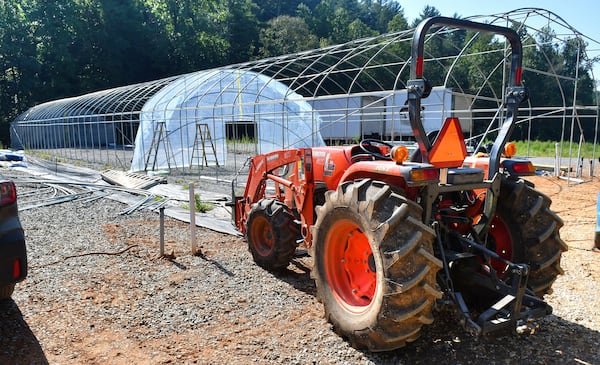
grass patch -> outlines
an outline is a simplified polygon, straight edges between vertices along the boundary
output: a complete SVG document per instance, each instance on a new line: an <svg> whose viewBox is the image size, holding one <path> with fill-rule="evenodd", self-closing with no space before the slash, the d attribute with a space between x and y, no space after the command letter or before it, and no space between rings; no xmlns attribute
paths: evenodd
<svg viewBox="0 0 600 365"><path fill-rule="evenodd" d="M226 141L226 143L231 145L238 144L243 144L241 145L247 144L251 144L253 145L257 143L257 140L248 136L244 136L241 136L241 138L234 139L228 138Z"/></svg>
<svg viewBox="0 0 600 365"><path fill-rule="evenodd" d="M556 149L555 145L559 142L549 141L517 141L517 155L521 156L540 157L555 157L556 153ZM562 143L562 151L559 144L559 152L562 152L563 157L571 154L576 157L578 153L579 145L578 143L571 143L567 141ZM594 148L594 144L587 142L581 145L581 157L584 158L589 159L593 158ZM596 158L600 152L600 151L597 147L596 152Z"/></svg>
<svg viewBox="0 0 600 365"><path fill-rule="evenodd" d="M195 203L195 207L196 211L203 213L207 212L213 209L214 208L213 204L206 202L202 201L201 198L200 194L196 193L194 197Z"/></svg>
<svg viewBox="0 0 600 365"><path fill-rule="evenodd" d="M198 212L205 213L213 209L214 205L211 203L202 201L199 193L194 194L194 200L195 212ZM190 206L188 204L184 204L180 206L184 209L189 210Z"/></svg>
<svg viewBox="0 0 600 365"><path fill-rule="evenodd" d="M214 205L208 202L206 202L202 201L201 196L199 193L195 193L194 196L194 201L195 211L198 212L204 213L209 211L213 209ZM182 187L182 189L187 190L189 190L191 182L185 182ZM182 206L182 208L186 209L190 208L188 204ZM199 186L200 184L201 183L197 182L196 181L195 186Z"/></svg>

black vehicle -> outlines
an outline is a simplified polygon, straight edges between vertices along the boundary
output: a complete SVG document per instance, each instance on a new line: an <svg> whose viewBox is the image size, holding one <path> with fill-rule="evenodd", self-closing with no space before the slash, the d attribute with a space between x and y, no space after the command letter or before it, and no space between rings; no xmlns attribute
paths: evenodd
<svg viewBox="0 0 600 365"><path fill-rule="evenodd" d="M15 184L11 181L6 180L0 177L0 300L9 299L13 293L16 283L24 280L27 275L27 260L24 233L19 219L17 205L17 194Z"/></svg>

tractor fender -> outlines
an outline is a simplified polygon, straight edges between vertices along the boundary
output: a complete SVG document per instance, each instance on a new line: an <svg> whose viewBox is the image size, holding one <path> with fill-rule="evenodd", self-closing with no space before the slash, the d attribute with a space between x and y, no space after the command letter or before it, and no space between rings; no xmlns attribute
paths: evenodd
<svg viewBox="0 0 600 365"><path fill-rule="evenodd" d="M396 186L404 190L407 190L408 186L405 176L406 169L392 161L383 161L377 160L375 161L363 161L357 162L348 167L342 176L339 183L340 184L347 181L353 181L363 179L370 179L384 182L392 186Z"/></svg>

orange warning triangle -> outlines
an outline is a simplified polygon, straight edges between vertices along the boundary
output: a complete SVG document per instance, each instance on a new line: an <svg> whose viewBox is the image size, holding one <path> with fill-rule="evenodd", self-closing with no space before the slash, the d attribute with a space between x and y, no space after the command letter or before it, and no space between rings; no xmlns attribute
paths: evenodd
<svg viewBox="0 0 600 365"><path fill-rule="evenodd" d="M461 167L466 156L466 148L462 131L459 120L458 118L447 118L442 128L437 137L429 155L429 162L437 168L442 168Z"/></svg>

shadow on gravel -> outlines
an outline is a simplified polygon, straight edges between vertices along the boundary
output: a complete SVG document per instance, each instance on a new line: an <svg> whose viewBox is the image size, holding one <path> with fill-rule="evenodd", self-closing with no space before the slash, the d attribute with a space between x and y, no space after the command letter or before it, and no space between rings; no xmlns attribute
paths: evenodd
<svg viewBox="0 0 600 365"><path fill-rule="evenodd" d="M202 254L198 254L195 256L199 257L212 265L227 276L231 277L235 276L234 273L229 270L216 260L209 258ZM165 258L171 263L175 266L181 270L188 270L187 266L177 261L176 260L175 258L166 256Z"/></svg>
<svg viewBox="0 0 600 365"><path fill-rule="evenodd" d="M16 304L13 300L8 300L4 301L0 301L0 364L49 364L39 342L23 318L21 312Z"/></svg>
<svg viewBox="0 0 600 365"><path fill-rule="evenodd" d="M600 364L600 333L556 316L551 315L541 321L539 330L532 335L521 335L511 334L495 338L475 337L468 335L457 322L453 322L451 318L437 318L433 325L424 327L421 337L413 343L393 352L379 353L363 352L367 357L376 364L429 364L433 363L450 364Z"/></svg>
<svg viewBox="0 0 600 365"><path fill-rule="evenodd" d="M273 275L277 278L291 285L298 290L310 295L316 296L316 286L314 280L310 276L310 268L299 260L295 259L290 262L294 269L287 268Z"/></svg>
<svg viewBox="0 0 600 365"><path fill-rule="evenodd" d="M219 270L226 275L230 277L234 277L236 275L235 274L223 266L222 264L215 260L207 257L204 255L197 255L214 266Z"/></svg>

